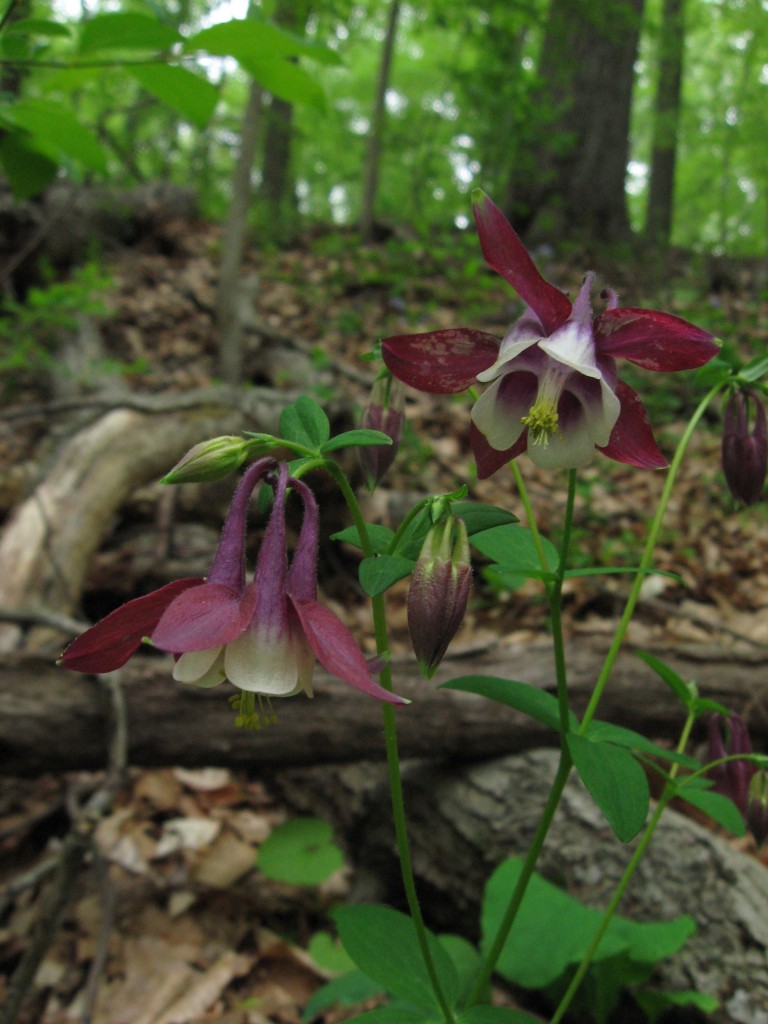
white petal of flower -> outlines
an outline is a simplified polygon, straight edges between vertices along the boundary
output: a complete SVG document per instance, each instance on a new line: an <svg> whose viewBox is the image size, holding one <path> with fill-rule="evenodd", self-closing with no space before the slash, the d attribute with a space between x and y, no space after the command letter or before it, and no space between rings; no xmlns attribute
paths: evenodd
<svg viewBox="0 0 768 1024"><path fill-rule="evenodd" d="M603 375L596 365L594 336L591 326L584 326L570 320L549 337L542 339L538 346L552 358L589 377L599 378Z"/></svg>
<svg viewBox="0 0 768 1024"><path fill-rule="evenodd" d="M502 341L497 358L493 365L476 376L479 382L488 382L497 377L507 364L540 341L541 337L540 331L535 330L529 322L517 322L507 334Z"/></svg>
<svg viewBox="0 0 768 1024"><path fill-rule="evenodd" d="M602 377L599 382L600 388L598 394L596 381L575 375L568 382L567 388L580 402L586 418L586 423L594 444L602 447L607 445L612 431L619 417L621 405L617 396Z"/></svg>
<svg viewBox="0 0 768 1024"><path fill-rule="evenodd" d="M220 684L224 680L223 647L215 647L206 650L183 653L175 663L173 671L173 677L176 681L205 688Z"/></svg>
<svg viewBox="0 0 768 1024"><path fill-rule="evenodd" d="M558 433L551 435L547 443L534 443L529 435L527 453L537 466L548 469L570 468L579 468L590 463L595 455L595 444L587 424L586 417L580 417L562 434Z"/></svg>
<svg viewBox="0 0 768 1024"><path fill-rule="evenodd" d="M535 378L529 374L520 375L513 374L503 376L493 383L479 398L472 409L472 420L492 448L503 451L511 447L518 439L525 428L521 418L527 414L536 394Z"/></svg>
<svg viewBox="0 0 768 1024"><path fill-rule="evenodd" d="M225 675L233 684L241 689L270 696L290 696L300 691L299 667L289 632L275 630L269 631L256 624L247 629L225 648Z"/></svg>

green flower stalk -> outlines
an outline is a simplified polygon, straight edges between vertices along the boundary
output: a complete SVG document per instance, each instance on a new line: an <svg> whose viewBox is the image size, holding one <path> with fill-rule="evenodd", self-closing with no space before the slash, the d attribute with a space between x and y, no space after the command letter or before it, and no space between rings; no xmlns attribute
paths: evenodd
<svg viewBox="0 0 768 1024"><path fill-rule="evenodd" d="M431 527L425 539L413 573L407 601L408 622L411 639L421 674L431 679L463 619L471 589L472 575L467 529L463 521L449 514Z"/></svg>
<svg viewBox="0 0 768 1024"><path fill-rule="evenodd" d="M768 840L768 772L762 769L755 772L748 787L746 817L748 828L754 836L758 849Z"/></svg>

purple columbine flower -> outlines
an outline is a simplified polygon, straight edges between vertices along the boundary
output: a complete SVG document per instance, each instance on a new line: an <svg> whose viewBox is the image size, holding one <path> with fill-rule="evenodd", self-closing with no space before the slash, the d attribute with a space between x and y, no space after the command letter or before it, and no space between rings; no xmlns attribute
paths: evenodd
<svg viewBox="0 0 768 1024"><path fill-rule="evenodd" d="M716 760L731 755L752 753L752 747L747 724L739 714L733 714L726 717L714 712L709 721L708 744L708 755L710 760ZM754 763L746 760L734 760L714 766L708 773L715 783L714 787L716 791L730 798L745 817L747 813L749 784L756 770Z"/></svg>
<svg viewBox="0 0 768 1024"><path fill-rule="evenodd" d="M477 379L490 385L473 407L471 439L479 476L484 479L526 450L536 464L550 468L577 468L591 461L595 448L616 461L649 469L668 465L655 441L644 407L636 393L617 377L615 358L620 356L655 372L681 370L702 366L719 351L711 335L679 317L653 310L617 307L617 296L611 290L604 291L608 309L594 316L589 302L593 275L589 273L575 302L542 278L519 238L492 200L478 190L472 207L486 263L509 282L528 307L502 340L485 332L463 328L391 337L382 342L383 361L395 376L419 390L440 395L465 391Z"/></svg>
<svg viewBox="0 0 768 1024"><path fill-rule="evenodd" d="M176 656L173 674L178 681L208 687L228 679L241 690L270 697L290 696L302 691L312 696L312 676L315 658L333 675L369 696L398 705L407 702L381 687L372 677L364 657L344 624L316 600L317 583L318 509L312 493L302 482L288 478L288 467L266 457L251 465L239 483L224 528L209 578L179 580L117 609L75 640L63 654L59 664L76 671L102 673L121 667L148 636L154 645ZM256 485L264 479L274 488L274 503L252 582L246 586L244 556L247 504ZM296 550L289 567L286 547L285 502L288 485L296 490L304 504L304 517Z"/></svg>
<svg viewBox="0 0 768 1024"><path fill-rule="evenodd" d="M405 417L405 397L401 383L385 371L373 383L368 404L361 415L360 427L379 431L388 435L392 440L392 445L371 445L358 448L359 456L370 491L376 487L394 462L402 436Z"/></svg>
<svg viewBox="0 0 768 1024"><path fill-rule="evenodd" d="M746 505L754 504L760 500L768 468L768 442L765 411L761 398L751 390L739 390L732 392L726 405L721 449L723 469L730 492L739 501ZM749 426L750 418L753 425Z"/></svg>

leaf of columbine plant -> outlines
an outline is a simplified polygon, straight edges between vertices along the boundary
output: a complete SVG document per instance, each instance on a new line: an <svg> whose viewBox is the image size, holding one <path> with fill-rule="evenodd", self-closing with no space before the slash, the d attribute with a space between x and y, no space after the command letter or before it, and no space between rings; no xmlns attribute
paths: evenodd
<svg viewBox="0 0 768 1024"><path fill-rule="evenodd" d="M644 770L629 750L609 742L593 741L587 737L571 733L567 738L568 746L576 768L588 791L602 811L616 836L623 842L628 842L638 834L646 820L650 799L648 783Z"/></svg>
<svg viewBox="0 0 768 1024"><path fill-rule="evenodd" d="M369 904L359 904L338 908L333 914L341 940L347 952L361 970L390 993L398 996L429 1014L441 1013L422 955L413 921L406 915L387 907ZM428 940L435 967L448 1002L454 1007L459 994L459 979L450 957L432 934L428 932Z"/></svg>

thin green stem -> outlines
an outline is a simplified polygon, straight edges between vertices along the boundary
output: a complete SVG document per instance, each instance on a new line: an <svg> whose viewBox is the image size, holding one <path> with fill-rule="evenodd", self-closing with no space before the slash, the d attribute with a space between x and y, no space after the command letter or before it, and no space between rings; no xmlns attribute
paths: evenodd
<svg viewBox="0 0 768 1024"><path fill-rule="evenodd" d="M424 962L433 990L446 1024L455 1024L455 1017L445 995L429 945L427 933L414 878L408 833L394 708L385 702L382 707L387 765L396 840L405 894ZM372 557L374 552L356 495L339 467L331 460L327 460L326 467L339 486L355 523L365 556ZM388 635L384 595L371 598L377 654L386 659L379 678L383 688L392 691L391 666L388 659Z"/></svg>
<svg viewBox="0 0 768 1024"><path fill-rule="evenodd" d="M558 768L538 825L522 867L521 872L500 925L485 956L467 1003L470 1006L482 999L517 915L559 803L572 766L572 759L566 743L566 736L569 729L570 712L567 688L567 674L561 613L562 586L567 566L573 520L576 473L570 470L562 540L554 582L545 582L549 601L561 729L561 750ZM529 523L538 541L538 550L543 569L548 566L525 487L517 466L513 463L519 489Z"/></svg>
<svg viewBox="0 0 768 1024"><path fill-rule="evenodd" d="M672 764L669 776L655 809L632 855L585 954L576 971L554 1014L550 1020L550 1024L559 1024L567 1011L581 984L597 952L598 948L636 870L643 857L667 805L675 794L674 781L679 770L679 764ZM685 749L696 717L694 712L689 712L676 751L681 754Z"/></svg>
<svg viewBox="0 0 768 1024"><path fill-rule="evenodd" d="M484 958L482 966L467 1000L467 1006L471 1006L483 999L492 975L514 922L523 899L556 811L572 766L572 760L566 748L562 748L558 768L538 825L522 867L521 872L498 930Z"/></svg>
<svg viewBox="0 0 768 1024"><path fill-rule="evenodd" d="M697 424L712 400L726 384L721 381L709 391L699 404L681 437L666 478L658 506L650 527L638 570L613 640L605 659L586 710L580 724L579 733L584 734L592 721L618 655L637 604L644 579L649 573L656 545L672 491L687 448Z"/></svg>
<svg viewBox="0 0 768 1024"><path fill-rule="evenodd" d="M527 488L518 465L517 460L513 460L510 464L518 491L526 516L528 527L531 533L540 563L544 572L549 574L553 571L549 563L544 550L541 535L539 531Z"/></svg>
<svg viewBox="0 0 768 1024"><path fill-rule="evenodd" d="M570 710L567 685L567 672L562 621L562 588L567 568L572 531L575 499L576 470L569 471L567 496L563 527L563 533L554 583L549 590L549 605L553 644L560 721L561 743L564 749L570 725Z"/></svg>

